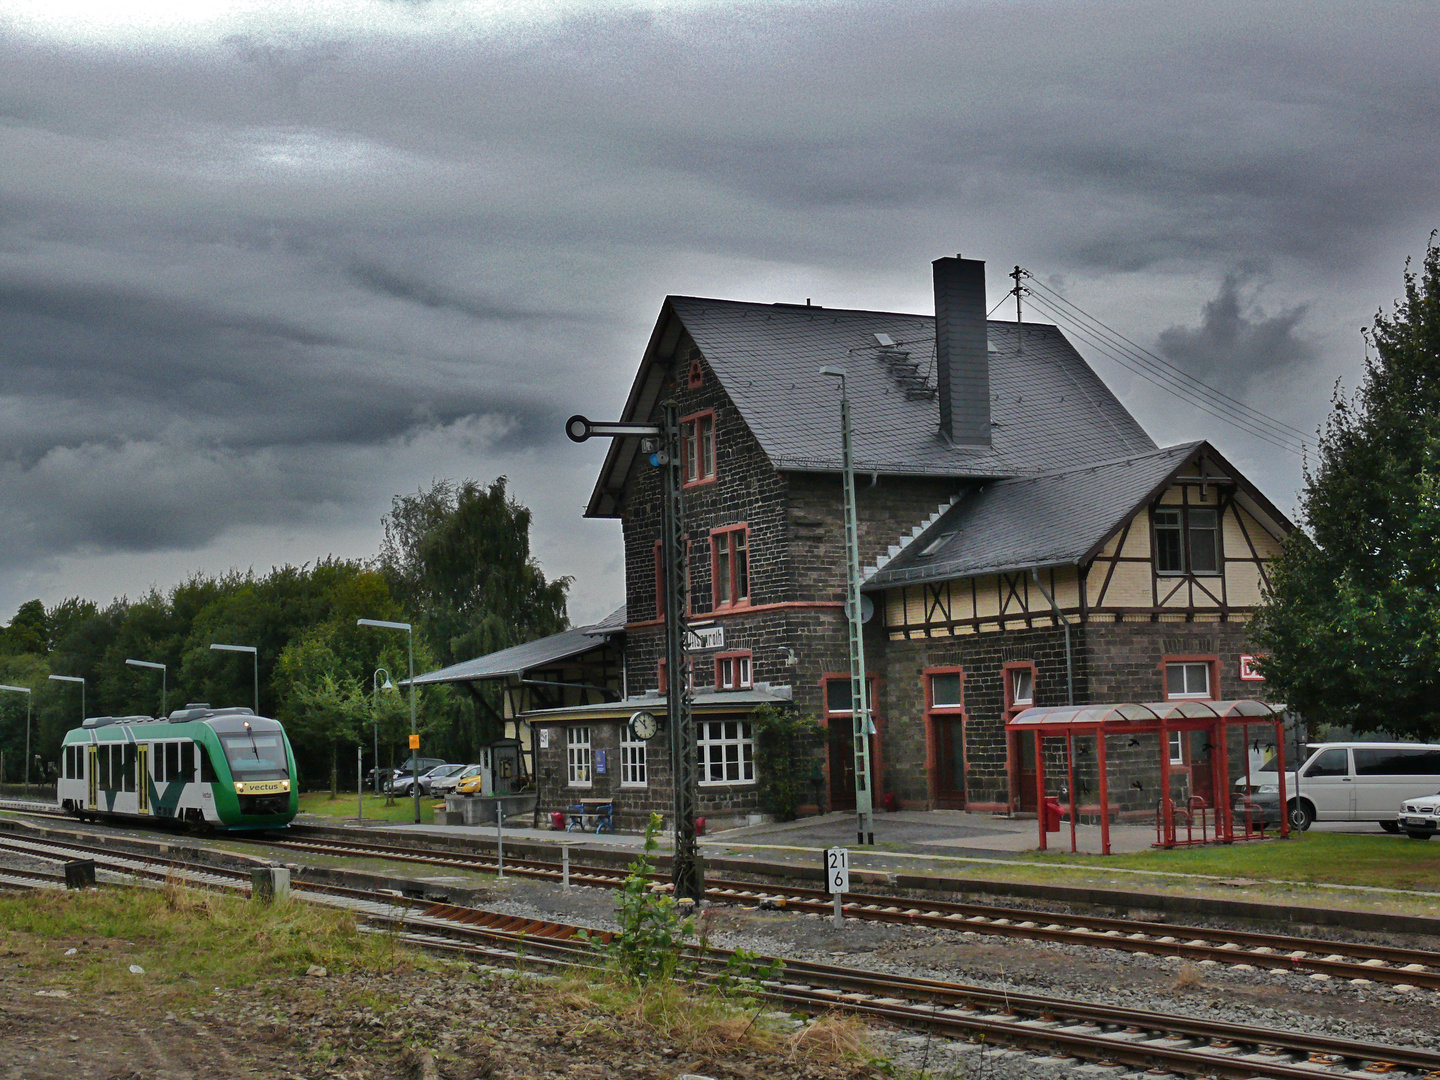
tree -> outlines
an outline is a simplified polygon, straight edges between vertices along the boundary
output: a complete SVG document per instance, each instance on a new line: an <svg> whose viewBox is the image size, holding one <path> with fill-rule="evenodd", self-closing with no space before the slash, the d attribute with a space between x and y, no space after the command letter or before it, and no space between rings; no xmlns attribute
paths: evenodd
<svg viewBox="0 0 1440 1080"><path fill-rule="evenodd" d="M1301 502L1301 529L1292 534L1273 570L1272 585L1253 632L1258 646L1268 654L1261 665L1273 698L1286 701L1312 722L1343 724L1358 732L1384 732L1429 739L1440 737L1440 436L1440 251L1432 234L1420 275L1405 268L1405 293L1391 314L1376 313L1361 386L1350 400L1337 390L1331 414L1321 432L1314 471L1307 467Z"/></svg>
<svg viewBox="0 0 1440 1080"><path fill-rule="evenodd" d="M0 628L0 653L45 655L49 648L49 635L46 614L42 603L39 599L26 602L21 605L8 627Z"/></svg>
<svg viewBox="0 0 1440 1080"><path fill-rule="evenodd" d="M569 577L548 582L529 550L530 511L507 495L505 477L500 477L486 489L470 480L459 483L438 480L430 490L395 498L385 520L381 559L400 605L413 613L440 662L446 666L564 630L568 624L565 608Z"/></svg>

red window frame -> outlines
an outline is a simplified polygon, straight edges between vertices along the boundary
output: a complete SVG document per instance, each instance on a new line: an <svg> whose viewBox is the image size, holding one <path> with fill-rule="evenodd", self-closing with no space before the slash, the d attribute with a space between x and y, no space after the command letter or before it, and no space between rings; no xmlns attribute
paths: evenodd
<svg viewBox="0 0 1440 1080"><path fill-rule="evenodd" d="M704 373L703 366L698 356L691 360L688 371L688 375L687 384L689 389L696 389L704 386Z"/></svg>
<svg viewBox="0 0 1440 1080"><path fill-rule="evenodd" d="M1002 673L1005 708L1005 716L1006 720L1029 708L1034 707L1036 678L1035 665L1032 661L1013 661L1002 664ZM1014 675L1015 671L1028 671L1030 677L1031 701L1017 705L1014 699Z"/></svg>
<svg viewBox="0 0 1440 1080"><path fill-rule="evenodd" d="M666 658L662 658L657 661L657 670L658 692L663 693L668 692L668 666ZM694 691L694 667L691 663L689 674L689 690Z"/></svg>
<svg viewBox="0 0 1440 1080"><path fill-rule="evenodd" d="M711 547L711 582L712 610L723 610L749 606L751 585L748 562L749 550L747 523L712 530L710 535Z"/></svg>
<svg viewBox="0 0 1440 1080"><path fill-rule="evenodd" d="M1163 655L1158 668L1161 680L1162 700L1219 700L1219 662L1217 654ZM1208 668L1208 698L1187 694L1171 697L1168 686L1168 668L1175 664L1205 664Z"/></svg>
<svg viewBox="0 0 1440 1080"><path fill-rule="evenodd" d="M717 690L736 690L753 688L753 659L751 650L740 650L717 654L715 658L715 686ZM733 680L728 685L725 680L727 664ZM739 662L744 661L744 679L740 679Z"/></svg>
<svg viewBox="0 0 1440 1080"><path fill-rule="evenodd" d="M717 467L715 448L715 419L714 408L680 418L681 459L683 487L691 487L716 481ZM697 447L700 452L697 457Z"/></svg>

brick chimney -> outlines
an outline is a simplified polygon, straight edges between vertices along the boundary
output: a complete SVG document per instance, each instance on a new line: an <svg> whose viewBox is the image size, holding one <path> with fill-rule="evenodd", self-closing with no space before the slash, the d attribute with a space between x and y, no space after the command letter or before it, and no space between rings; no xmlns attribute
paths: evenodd
<svg viewBox="0 0 1440 1080"><path fill-rule="evenodd" d="M958 446L989 447L991 443L990 396L984 262L957 257L933 261L938 396L941 434Z"/></svg>

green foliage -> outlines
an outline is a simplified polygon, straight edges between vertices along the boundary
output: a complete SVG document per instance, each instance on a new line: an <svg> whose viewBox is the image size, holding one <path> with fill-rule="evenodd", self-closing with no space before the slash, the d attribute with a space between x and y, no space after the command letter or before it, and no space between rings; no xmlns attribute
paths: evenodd
<svg viewBox="0 0 1440 1080"><path fill-rule="evenodd" d="M8 626L0 629L0 654L33 654L44 655L49 650L49 636L45 610L40 600L31 600L22 604Z"/></svg>
<svg viewBox="0 0 1440 1080"><path fill-rule="evenodd" d="M1440 252L1433 233L1420 275L1406 269L1405 294L1389 316L1378 312L1369 336L1375 353L1367 358L1362 384L1352 400L1337 393L1319 444L1314 470L1307 468L1301 504L1303 531L1291 535L1274 569L1271 590L1253 632L1258 646L1268 654L1262 668L1273 696L1298 708L1309 721L1347 726L1357 732L1385 731L1416 738L1440 738Z"/></svg>
<svg viewBox="0 0 1440 1080"><path fill-rule="evenodd" d="M650 875L654 870L651 857L658 846L657 834L661 827L661 816L652 812L646 827L643 852L630 864L617 907L619 931L604 949L622 976L638 983L667 982L673 977L687 939L694 935L694 919L682 912L672 896L654 891Z"/></svg>
<svg viewBox="0 0 1440 1080"><path fill-rule="evenodd" d="M396 596L415 617L442 664L448 665L561 631L568 626L564 608L570 578L548 582L530 553L530 511L508 496L503 476L486 489L472 481L438 481L430 490L394 499L385 521L381 560Z"/></svg>
<svg viewBox="0 0 1440 1080"><path fill-rule="evenodd" d="M752 717L757 763L757 786L762 808L782 821L794 820L801 804L811 789L810 779L815 748L823 743L823 730L817 720L768 705L756 710Z"/></svg>

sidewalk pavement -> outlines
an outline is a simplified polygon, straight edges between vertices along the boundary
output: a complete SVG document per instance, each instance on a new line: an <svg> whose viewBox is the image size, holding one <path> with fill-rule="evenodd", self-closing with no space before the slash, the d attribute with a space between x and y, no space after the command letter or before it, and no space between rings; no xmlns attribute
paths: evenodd
<svg viewBox="0 0 1440 1080"><path fill-rule="evenodd" d="M698 841L702 857L752 858L758 861L819 865L825 847L849 847L853 866L878 870L904 870L949 862L1013 862L1038 853L1037 821L961 811L935 810L880 813L873 818L875 846L858 845L854 812L840 812L788 822L763 823L708 834ZM506 841L569 846L573 849L640 850L644 839L641 834L564 832L505 825L502 835ZM365 827L452 837L468 835L489 842L496 836L496 825L442 826L366 822ZM1152 825L1111 825L1111 850L1117 854L1147 850L1156 839ZM1101 842L1099 826L1076 825L1076 848L1080 853L1100 854ZM1062 821L1060 832L1048 833L1049 850L1069 852L1071 844L1070 824ZM667 831L659 836L661 853L670 851L673 835Z"/></svg>

